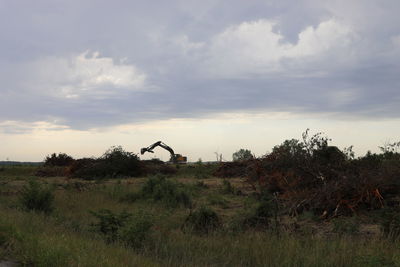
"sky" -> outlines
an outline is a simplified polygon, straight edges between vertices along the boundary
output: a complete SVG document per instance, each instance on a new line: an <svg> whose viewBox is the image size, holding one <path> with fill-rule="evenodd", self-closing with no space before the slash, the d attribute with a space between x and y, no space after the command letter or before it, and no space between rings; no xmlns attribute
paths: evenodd
<svg viewBox="0 0 400 267"><path fill-rule="evenodd" d="M295 1L279 0L171 0L167 1L107 0L0 0L0 160L41 161L47 154L62 152L77 157L101 156L109 147L120 145L127 151L139 153L140 149L160 140L169 145L178 153L188 156L189 161L214 160L219 153L226 160L232 160L232 153L242 148L250 149L256 156L264 155L286 139L297 138L309 127L312 133L322 132L332 139L332 144L342 148L353 145L358 156L369 150L375 152L383 144L400 140L400 0L301 0ZM159 148L152 154L140 157L169 159L169 153Z"/></svg>

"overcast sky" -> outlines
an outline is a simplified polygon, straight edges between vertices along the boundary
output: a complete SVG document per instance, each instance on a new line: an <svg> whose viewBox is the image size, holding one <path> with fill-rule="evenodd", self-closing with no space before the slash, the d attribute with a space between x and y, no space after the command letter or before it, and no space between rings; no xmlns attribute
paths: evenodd
<svg viewBox="0 0 400 267"><path fill-rule="evenodd" d="M98 156L112 145L122 145L126 150L138 153L139 148L160 140L170 145L178 152L189 156L189 160L213 160L217 151L230 161L232 153L242 147L251 149L256 155L262 155L287 138L300 138L303 131L308 127L314 132L324 131L339 147L355 145L356 151L362 154L369 149L374 150L385 142L400 141L400 0L336 0L328 1L306 0L293 1L229 0L110 1L102 0L0 0L0 160L42 160L46 154L53 152L65 152L76 157ZM169 153L160 151L154 155L167 161Z"/></svg>

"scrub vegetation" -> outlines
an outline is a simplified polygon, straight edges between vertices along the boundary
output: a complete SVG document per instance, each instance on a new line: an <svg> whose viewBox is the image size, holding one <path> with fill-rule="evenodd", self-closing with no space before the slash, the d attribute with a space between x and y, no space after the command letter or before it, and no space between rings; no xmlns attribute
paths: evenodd
<svg viewBox="0 0 400 267"><path fill-rule="evenodd" d="M156 160L142 161L134 154L117 147L112 148L99 158L75 159L63 153L47 156L42 165L0 165L0 260L11 260L21 265L38 266L400 266L400 156L398 143L383 145L381 153L355 158L351 148L341 150L327 144L331 141L320 133L309 137L307 130L301 140L291 139L275 147L272 152L258 159L250 153L237 153L234 162L204 163L200 161L183 165L167 164Z"/></svg>

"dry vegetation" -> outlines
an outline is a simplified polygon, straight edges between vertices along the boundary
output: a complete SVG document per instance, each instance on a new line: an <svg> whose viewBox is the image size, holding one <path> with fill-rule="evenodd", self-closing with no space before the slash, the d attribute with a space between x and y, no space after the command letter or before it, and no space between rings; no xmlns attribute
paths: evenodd
<svg viewBox="0 0 400 267"><path fill-rule="evenodd" d="M381 154L369 154L359 159L327 145L328 139L315 135L311 137L304 135L302 141L290 140L274 148L273 152L262 158L230 163L210 164L199 163L177 166L167 165L157 161L142 162L133 154L125 152L120 148L113 148L97 159L73 160L62 154L48 156L43 166L4 166L0 171L0 259L14 260L22 265L43 266L400 266L400 226L399 203L400 159L394 145L384 148Z"/></svg>

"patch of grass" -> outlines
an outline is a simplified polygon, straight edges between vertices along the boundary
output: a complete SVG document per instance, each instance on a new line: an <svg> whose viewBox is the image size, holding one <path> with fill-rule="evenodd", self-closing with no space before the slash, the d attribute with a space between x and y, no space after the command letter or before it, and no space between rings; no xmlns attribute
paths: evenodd
<svg viewBox="0 0 400 267"><path fill-rule="evenodd" d="M35 173L36 176L43 177L61 177L66 176L66 167L64 166L53 166L47 165L49 166L42 166L38 167Z"/></svg>
<svg viewBox="0 0 400 267"><path fill-rule="evenodd" d="M0 244L0 255L2 259L10 258L18 262L22 266L127 266L160 266L151 259L140 255L131 249L120 244L107 244L101 239L93 238L92 233L78 233L59 226L52 217L44 216L38 213L27 213L16 210L6 209L0 206L0 214L5 215L0 217L0 231L1 239L7 241Z"/></svg>
<svg viewBox="0 0 400 267"><path fill-rule="evenodd" d="M210 188L205 190L195 184L201 180L180 178L179 183L169 178L163 179L176 185L178 191L182 190L188 194L196 207L209 204L210 199L215 203L212 207L217 214L219 225L211 230L194 230L196 225L208 225L194 222L208 221L199 218L210 218L204 214L189 217L186 209L172 209L163 201L164 197L156 201L153 197L154 192L169 192L169 185L162 189L164 182L156 182L148 188L148 194L143 194L142 189L148 182L148 178L138 178L126 180L104 180L100 183L72 179L67 182L71 185L63 187L67 181L61 178L40 178L42 188L48 188L45 182L60 186L53 193L55 210L50 214L23 211L16 205L23 185L29 186L26 178L22 181L16 176L9 176L0 183L0 259L13 259L23 266L278 266L400 266L400 240L375 236L354 235L345 233L333 235L327 232L333 227L333 219L321 225L313 221L305 215L306 224L316 230L305 233L282 227L279 236L274 231L274 196L266 194L242 195L222 194L221 189L222 179L213 178L206 181ZM88 215L89 210L99 211L108 209L110 213L102 213L104 219ZM100 231L100 227L89 227L92 223L99 224L102 219L104 222L106 235ZM296 219L282 216L280 222L285 226ZM113 236L113 226L117 229L114 236L107 242L107 235ZM131 202L118 200L128 196L132 198ZM225 200L229 201L227 209L221 209ZM126 220L121 216L124 212L129 215ZM90 186L81 188L81 183ZM260 202L266 202L264 208ZM192 223L185 223L186 219ZM185 206L180 202L179 206Z"/></svg>
<svg viewBox="0 0 400 267"><path fill-rule="evenodd" d="M204 189L208 189L210 187L202 181L197 181L194 185L198 188Z"/></svg>
<svg viewBox="0 0 400 267"><path fill-rule="evenodd" d="M389 208L385 208L381 213L380 220L380 224L381 230L384 236L394 240L399 239L400 239L400 211L399 209Z"/></svg>
<svg viewBox="0 0 400 267"><path fill-rule="evenodd" d="M357 217L345 218L341 217L343 218L337 218L332 221L333 223L333 232L338 233L336 234L342 235L346 234L347 235L351 235L355 234L359 232L360 224L360 223Z"/></svg>
<svg viewBox="0 0 400 267"><path fill-rule="evenodd" d="M108 243L115 242L122 242L136 249L142 248L145 242L150 239L150 231L153 224L151 217L142 211L140 211L135 214L128 213L124 211L118 214L114 213L109 210L102 210L90 213L98 219L97 223L92 224L94 231L100 233Z"/></svg>
<svg viewBox="0 0 400 267"><path fill-rule="evenodd" d="M257 228L266 228L270 225L272 217L273 217L273 209L271 203L266 201L262 201L252 210L248 212L241 214L236 223L236 228L240 229Z"/></svg>
<svg viewBox="0 0 400 267"><path fill-rule="evenodd" d="M36 170L38 169L38 165L8 165L6 166L1 166L2 170L0 173L0 178L2 179L7 178L11 178L15 180L28 177L34 177L35 175Z"/></svg>
<svg viewBox="0 0 400 267"><path fill-rule="evenodd" d="M49 186L45 187L38 182L33 180L30 180L28 185L25 185L22 190L20 198L20 202L24 209L47 213L47 214L53 211L54 195L53 190L48 187Z"/></svg>
<svg viewBox="0 0 400 267"><path fill-rule="evenodd" d="M98 219L98 223L93 223L92 226L95 232L102 234L107 242L114 242L120 239L120 231L122 227L124 227L127 222L132 215L132 214L128 213L124 211L119 214L115 214L109 210L104 209L97 212L91 211L91 214Z"/></svg>
<svg viewBox="0 0 400 267"><path fill-rule="evenodd" d="M188 187L183 184L173 181L167 179L163 176L156 176L148 179L142 187L139 192L132 192L125 195L122 199L128 201L133 202L139 199L151 199L156 202L161 202L166 206L171 208L175 208L179 206L190 207L192 206L192 199Z"/></svg>
<svg viewBox="0 0 400 267"><path fill-rule="evenodd" d="M214 172L217 167L217 164L207 163L203 163L203 162L199 160L199 161L193 164L182 165L179 165L177 176L182 177L190 177L200 179L206 179L212 177Z"/></svg>
<svg viewBox="0 0 400 267"><path fill-rule="evenodd" d="M150 215L141 211L136 213L126 226L122 229L121 234L123 242L129 246L138 249L142 248L147 244L152 242L151 232L152 234L151 229L154 224Z"/></svg>
<svg viewBox="0 0 400 267"><path fill-rule="evenodd" d="M221 221L217 213L208 207L203 206L198 209L190 213L186 219L183 225L184 230L194 231L195 233L206 234L216 229L221 226Z"/></svg>
<svg viewBox="0 0 400 267"><path fill-rule="evenodd" d="M221 207L222 208L227 208L228 206L228 201L222 196L218 194L212 194L208 196L207 200L210 205L216 205Z"/></svg>
<svg viewBox="0 0 400 267"><path fill-rule="evenodd" d="M395 264L394 260L386 258L385 256L381 255L363 255L357 257L356 260L357 265L369 267L377 266L381 266L383 267L388 266L386 267L393 266L397 266L397 264Z"/></svg>
<svg viewBox="0 0 400 267"><path fill-rule="evenodd" d="M222 183L221 193L222 192L224 194L235 194L236 192L236 190L232 184L226 179L224 179Z"/></svg>

